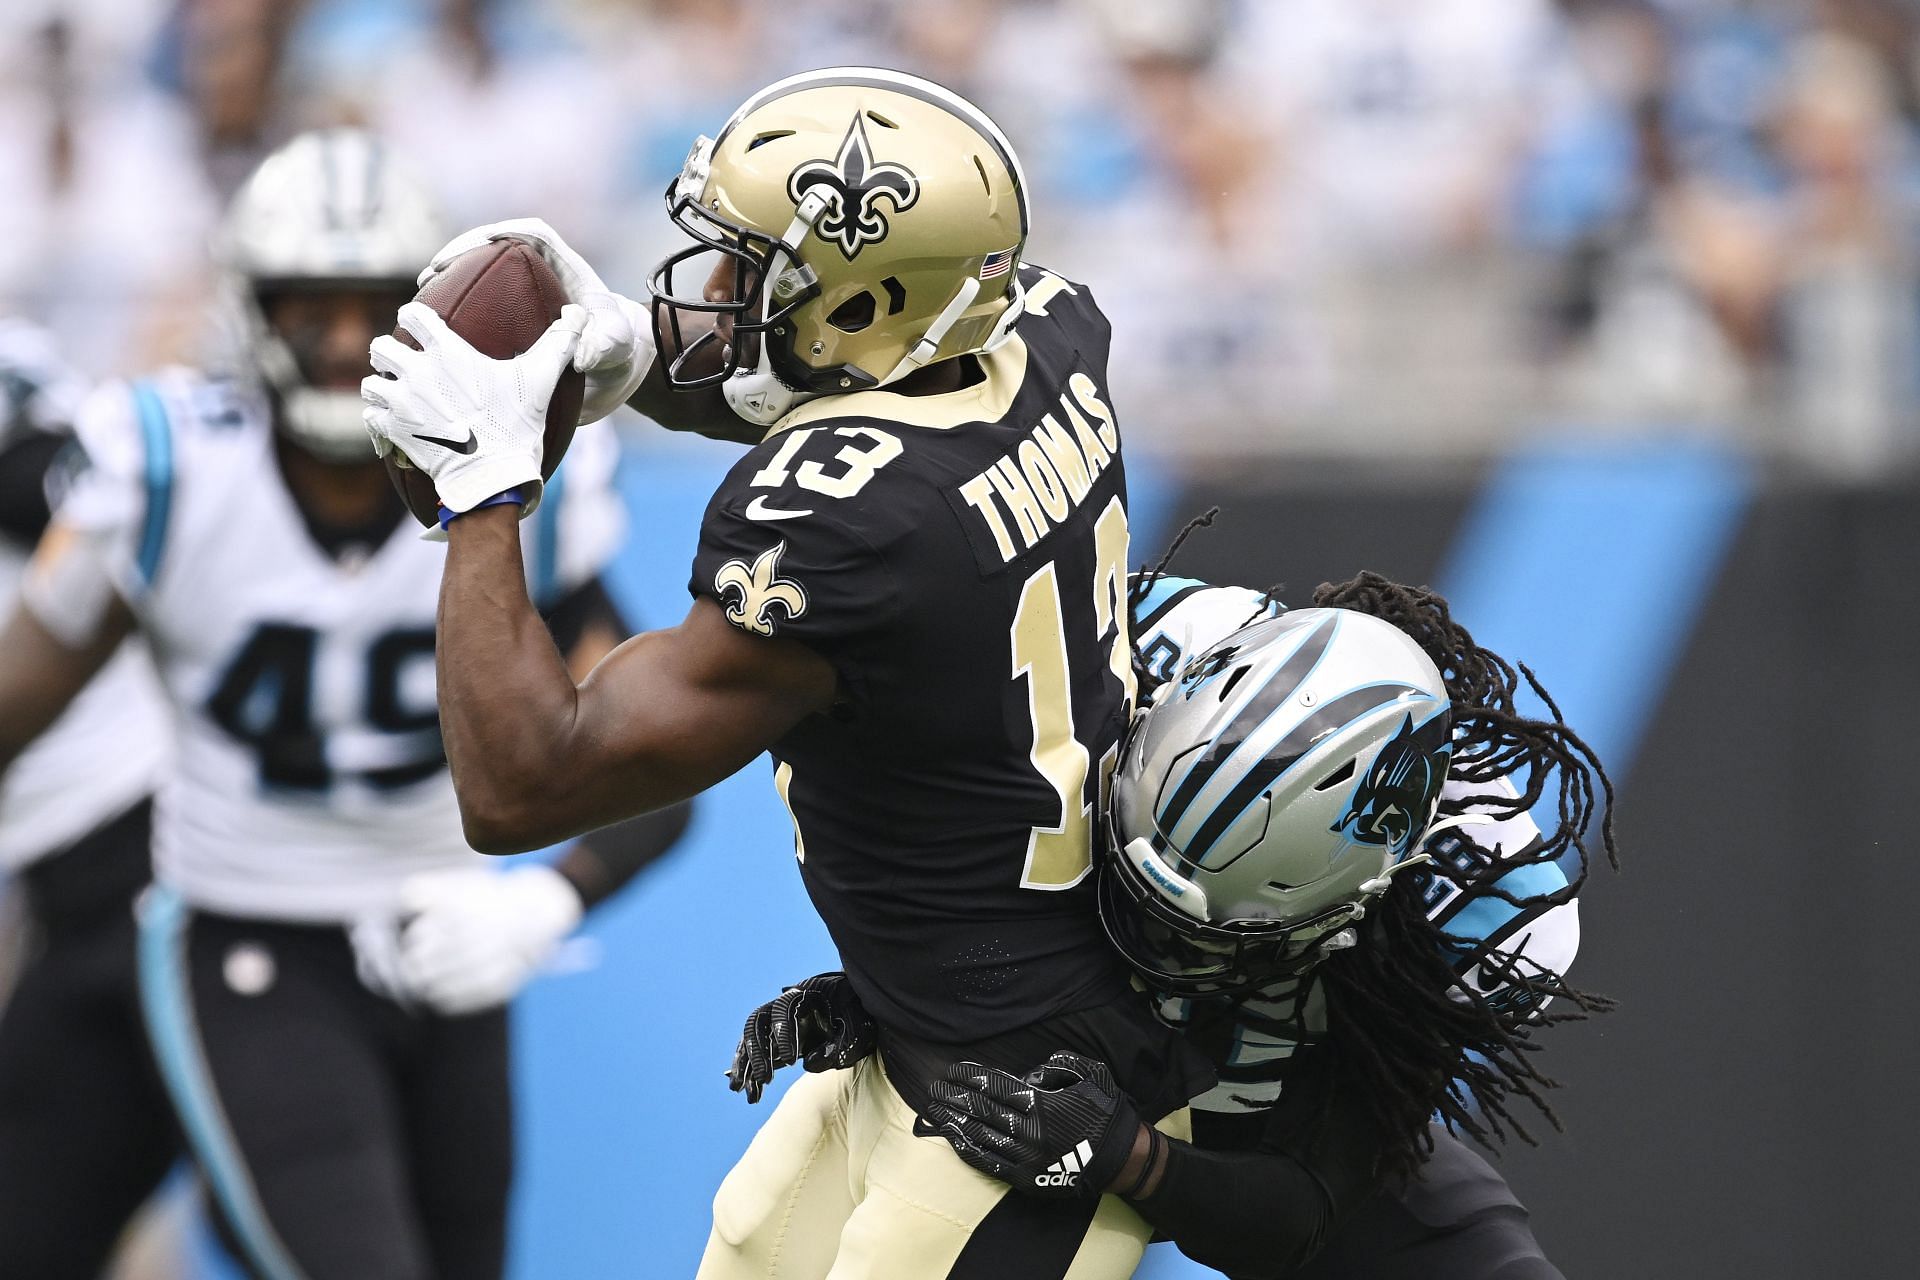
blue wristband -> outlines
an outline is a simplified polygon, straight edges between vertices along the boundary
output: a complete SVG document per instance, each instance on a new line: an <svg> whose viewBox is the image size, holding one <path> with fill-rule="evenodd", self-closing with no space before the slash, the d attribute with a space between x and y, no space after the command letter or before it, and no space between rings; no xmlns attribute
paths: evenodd
<svg viewBox="0 0 1920 1280"><path fill-rule="evenodd" d="M440 528L445 531L453 520L464 514L490 507L509 504L520 506L524 505L524 500L521 490L516 487L501 492L481 501L466 512L454 512L443 504L438 507L438 520Z"/></svg>

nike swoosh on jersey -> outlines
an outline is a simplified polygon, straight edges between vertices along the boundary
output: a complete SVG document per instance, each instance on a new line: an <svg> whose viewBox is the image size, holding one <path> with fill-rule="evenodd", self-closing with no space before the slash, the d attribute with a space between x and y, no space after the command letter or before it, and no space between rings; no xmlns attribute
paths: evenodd
<svg viewBox="0 0 1920 1280"><path fill-rule="evenodd" d="M441 446L459 454L472 454L477 448L477 437L470 431L464 441L457 441L429 435L417 435L415 438L422 442Z"/></svg>
<svg viewBox="0 0 1920 1280"><path fill-rule="evenodd" d="M814 513L811 509L792 510L769 508L764 505L766 500L764 496L756 496L745 509L746 516L750 519L758 521L776 521L804 517Z"/></svg>

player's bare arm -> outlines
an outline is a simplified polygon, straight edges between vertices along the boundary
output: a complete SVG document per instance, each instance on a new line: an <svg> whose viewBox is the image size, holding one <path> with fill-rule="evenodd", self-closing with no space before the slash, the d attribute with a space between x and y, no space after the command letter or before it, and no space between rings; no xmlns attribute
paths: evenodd
<svg viewBox="0 0 1920 1280"><path fill-rule="evenodd" d="M667 806L591 832L584 838L573 842L553 865L578 893L584 908L590 909L616 894L675 845L689 827L693 805L689 802ZM569 676L577 684L633 633L601 590L604 606L571 636L551 612L546 615L549 630L563 651Z"/></svg>
<svg viewBox="0 0 1920 1280"><path fill-rule="evenodd" d="M838 683L831 664L802 644L749 636L727 623L717 604L697 601L682 624L627 640L576 686L526 594L514 513L489 509L453 522L439 615L438 663L442 730L469 842L482 852L505 853L534 848L686 798L740 769L804 717L831 707Z"/></svg>
<svg viewBox="0 0 1920 1280"><path fill-rule="evenodd" d="M73 644L66 643L25 605L17 606L0 633L0 774L40 734L47 729L109 659L134 625L133 615L118 597L107 592L98 610L97 621ZM43 540L32 571L45 582L62 563L79 557L72 538L57 525ZM68 590L81 591L82 584L69 582Z"/></svg>

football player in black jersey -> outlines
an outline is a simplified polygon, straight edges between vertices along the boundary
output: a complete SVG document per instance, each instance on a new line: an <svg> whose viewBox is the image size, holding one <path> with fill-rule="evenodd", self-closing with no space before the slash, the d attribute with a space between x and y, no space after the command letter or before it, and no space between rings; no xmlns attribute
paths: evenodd
<svg viewBox="0 0 1920 1280"><path fill-rule="evenodd" d="M1029 224L1025 181L1008 141L980 110L940 86L895 71L836 67L771 84L697 145L668 193L669 215L696 243L655 270L649 310L614 294L541 222L470 231L434 261L500 234L529 239L554 263L574 302L534 351L510 363L485 360L417 303L400 316L423 349L376 340L366 419L381 448L399 448L436 482L450 536L439 627L441 721L470 841L485 851L528 849L690 795L770 751L778 790L794 816L801 874L878 1029L878 1054L792 1088L718 1195L703 1277L1125 1276L1135 1268L1149 1228L1113 1195L1035 1205L911 1131L928 1087L956 1057L1018 1070L1062 1046L1107 1062L1142 1119L1184 1133L1184 1101L1211 1083L1208 1067L1131 994L1125 969L1101 937L1091 879L1094 820L1134 689L1126 619L1127 512L1120 434L1106 383L1109 325L1085 287L1021 261ZM757 442L722 483L704 515L685 621L626 643L576 686L524 598L514 521L539 503L544 404L567 362L587 373L590 403L612 392L671 425L702 427L716 391ZM1139 1142L1060 1176L1100 1187L1140 1169L1151 1143Z"/></svg>
<svg viewBox="0 0 1920 1280"><path fill-rule="evenodd" d="M1578 941L1577 888L1554 859L1581 845L1605 772L1563 724L1514 713L1515 672L1452 622L1439 598L1368 575L1316 594L1339 607L1284 612L1259 592L1147 576L1132 597L1144 697L1115 774L1101 886L1102 917L1163 1018L1213 1057L1221 1082L1192 1103L1192 1143L1149 1137L1155 1152L1140 1178L1112 1184L1187 1254L1240 1280L1559 1280L1506 1182L1455 1133L1486 1139L1512 1126L1508 1097L1538 1097L1546 1082L1518 1050L1528 1028L1593 1006L1561 981ZM1020 1076L965 1062L934 1084L922 1131L949 1140L969 1162L1031 1197L1075 1194L1054 1171L1070 1152L1098 1152L1138 1136L1139 1125L1103 1063L1058 1052ZM865 1052L865 1016L842 974L822 974L798 984L750 1015L729 1076L752 1099L784 1065L832 1066ZM1560 821L1544 833L1532 819L1532 788L1559 782Z"/></svg>

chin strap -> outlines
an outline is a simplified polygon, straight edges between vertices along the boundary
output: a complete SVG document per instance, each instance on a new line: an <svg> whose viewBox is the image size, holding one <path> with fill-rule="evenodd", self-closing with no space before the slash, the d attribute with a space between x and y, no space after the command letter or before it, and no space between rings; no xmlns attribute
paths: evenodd
<svg viewBox="0 0 1920 1280"><path fill-rule="evenodd" d="M980 290L980 281L969 276L935 319L921 339L906 353L887 376L876 385L885 386L897 382L933 361L944 338L965 311L972 305Z"/></svg>

